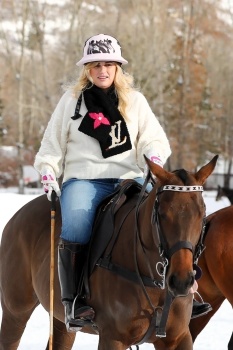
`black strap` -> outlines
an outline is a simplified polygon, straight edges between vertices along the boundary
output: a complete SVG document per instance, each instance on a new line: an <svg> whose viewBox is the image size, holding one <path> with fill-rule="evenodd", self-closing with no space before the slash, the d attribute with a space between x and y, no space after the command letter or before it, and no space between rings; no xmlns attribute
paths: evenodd
<svg viewBox="0 0 233 350"><path fill-rule="evenodd" d="M71 119L76 120L81 117L83 116L79 113L80 111L82 100L82 93L81 93L77 101L75 109L75 113L74 116L71 117Z"/></svg>
<svg viewBox="0 0 233 350"><path fill-rule="evenodd" d="M193 254L193 247L191 242L187 241L179 241L175 243L167 252L167 257L170 259L175 252L181 249L189 249Z"/></svg>
<svg viewBox="0 0 233 350"><path fill-rule="evenodd" d="M159 324L156 328L156 336L159 337L166 337L166 326L169 313L171 305L174 300L174 297L167 291L166 290L166 294L165 303L162 312L161 318Z"/></svg>
<svg viewBox="0 0 233 350"><path fill-rule="evenodd" d="M161 338L166 337L166 326L169 313L171 305L174 299L174 296L173 298L167 290L166 293L165 302L163 307L156 307L153 314L150 324L144 336L141 340L137 345L141 345L146 342L148 342L148 341L154 332L156 336Z"/></svg>
<svg viewBox="0 0 233 350"><path fill-rule="evenodd" d="M110 270L110 271L119 275L133 282L137 283L141 283L141 281L139 281L138 274L135 272L118 265L111 262L109 258L100 258L97 263L96 265L103 268ZM146 276L140 276L142 281L144 284L146 286L154 288L155 287L161 288L161 283Z"/></svg>
<svg viewBox="0 0 233 350"><path fill-rule="evenodd" d="M148 329L144 336L138 344L137 342L137 346L141 345L149 340L153 333L154 331L155 333L157 323L158 309L157 307L154 312Z"/></svg>

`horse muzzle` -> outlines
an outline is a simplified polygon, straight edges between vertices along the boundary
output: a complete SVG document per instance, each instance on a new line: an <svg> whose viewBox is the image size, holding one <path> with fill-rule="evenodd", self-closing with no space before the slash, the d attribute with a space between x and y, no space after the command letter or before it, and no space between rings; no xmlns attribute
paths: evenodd
<svg viewBox="0 0 233 350"><path fill-rule="evenodd" d="M189 271L186 275L186 277L183 277L176 273L169 274L167 277L167 283L168 289L172 296L175 297L179 297L186 296L190 293L190 289L191 289L194 283L195 279L195 272L193 271Z"/></svg>

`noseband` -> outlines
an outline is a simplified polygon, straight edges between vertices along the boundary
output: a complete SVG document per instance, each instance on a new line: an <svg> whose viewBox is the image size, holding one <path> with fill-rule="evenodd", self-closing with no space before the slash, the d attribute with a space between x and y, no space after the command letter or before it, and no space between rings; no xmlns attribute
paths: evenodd
<svg viewBox="0 0 233 350"><path fill-rule="evenodd" d="M196 248L195 249L190 241L179 241L174 244L170 249L166 239L162 232L159 220L159 203L160 205L159 199L161 194L165 191L172 191L184 193L185 192L203 192L203 186L184 186L170 185L166 185L158 188L156 195L155 203L153 208L151 220L152 222L152 227L157 227L157 234L159 245L158 244L159 253L163 260L163 263L159 262L157 265L157 272L163 277L165 277L165 271L167 267L168 263L170 259L174 253L181 249L189 249L192 253L194 257L194 264L196 264L200 255L204 248L203 239L205 228L206 217L203 218L202 225L201 234ZM162 273L160 272L162 268Z"/></svg>

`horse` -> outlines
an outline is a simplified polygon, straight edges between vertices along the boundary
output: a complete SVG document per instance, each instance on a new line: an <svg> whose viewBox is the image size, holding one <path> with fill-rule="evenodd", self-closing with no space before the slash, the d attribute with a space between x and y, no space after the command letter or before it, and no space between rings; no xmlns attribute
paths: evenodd
<svg viewBox="0 0 233 350"><path fill-rule="evenodd" d="M222 187L218 185L216 197L216 201L218 201L224 196L226 196L229 200L232 205L233 203L233 190L226 187Z"/></svg>
<svg viewBox="0 0 233 350"><path fill-rule="evenodd" d="M213 213L208 216L206 225L204 242L205 248L200 257L198 264L202 271L202 276L199 281L198 286L199 284L198 290L205 301L210 303L212 307L212 311L205 315L196 319L192 319L190 323L190 330L194 341L207 324L211 318L218 310L225 299L227 299L233 307L233 276L232 272L233 260L233 206L228 206ZM228 350L233 350L233 334L228 344Z"/></svg>
<svg viewBox="0 0 233 350"><path fill-rule="evenodd" d="M203 185L215 168L218 156L215 157L195 173L180 169L170 172L153 163L145 157L149 170L146 181L140 191L125 191L119 198L119 192L104 204L99 213L99 227L104 220L106 212L114 212L114 217L104 221L113 220L114 231L101 257L95 264L88 278L89 293L86 294L87 303L93 307L96 313L93 323L86 324L81 331L99 335L98 350L126 350L134 345L138 346L143 343L152 343L157 350L193 350L193 345L189 325L192 309L193 295L189 292L195 281L195 266L201 252L203 227L205 220L205 205L202 195ZM0 333L0 350L16 350L27 323L34 309L40 304L49 312L50 246L50 232L51 228L50 203L45 195L41 195L23 206L8 222L3 231L0 252L0 285L2 312L2 321ZM55 267L54 289L53 336L54 350L70 350L75 340L75 333L67 333L64 323L64 311L61 299L57 269ZM56 209L55 238L55 245L57 248L61 227L61 216L59 202ZM146 193L146 183L152 176L156 178L152 191ZM90 258L95 247L90 245ZM93 230L94 237L98 236L98 229ZM57 266L57 254L55 254L55 266ZM46 350L50 349L48 340ZM110 203L115 203L113 208Z"/></svg>

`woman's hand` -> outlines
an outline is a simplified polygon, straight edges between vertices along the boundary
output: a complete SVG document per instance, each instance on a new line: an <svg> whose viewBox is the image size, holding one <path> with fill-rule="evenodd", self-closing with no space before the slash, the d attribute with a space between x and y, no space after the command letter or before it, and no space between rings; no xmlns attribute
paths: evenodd
<svg viewBox="0 0 233 350"><path fill-rule="evenodd" d="M59 197L61 194L61 193L58 182L57 181L55 175L50 172L47 172L47 174L42 175L41 182L43 185L44 191L47 195L48 200L51 201L51 197L53 189L55 191L57 196Z"/></svg>
<svg viewBox="0 0 233 350"><path fill-rule="evenodd" d="M158 164L159 166L163 168L163 164L159 156L155 155L157 156L153 155L148 156L150 157L146 157L148 158L154 163ZM147 164L145 164L144 169L144 173L143 177L146 178L147 174L148 174L149 168ZM156 177L151 173L151 175L154 180L155 181L156 181Z"/></svg>

